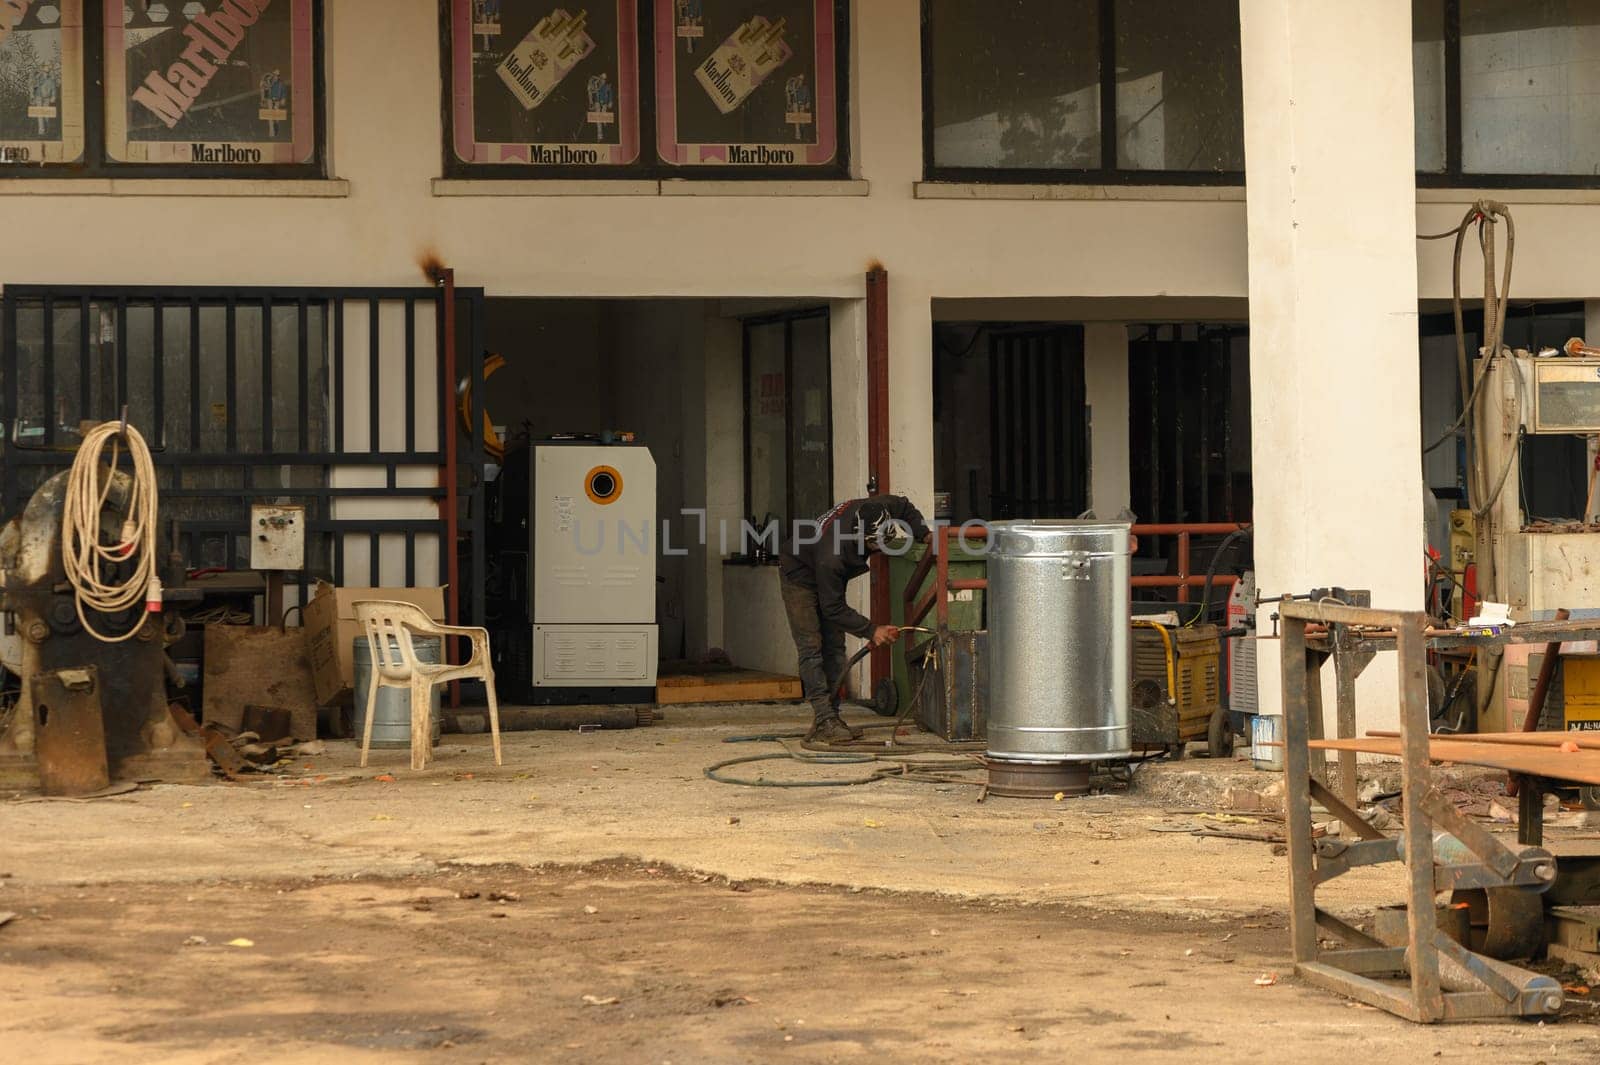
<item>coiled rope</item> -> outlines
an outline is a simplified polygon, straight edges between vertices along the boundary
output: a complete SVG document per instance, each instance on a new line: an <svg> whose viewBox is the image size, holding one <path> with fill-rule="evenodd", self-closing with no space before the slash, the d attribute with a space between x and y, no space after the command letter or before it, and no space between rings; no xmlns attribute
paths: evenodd
<svg viewBox="0 0 1600 1065"><path fill-rule="evenodd" d="M142 619L121 636L108 636L91 625L87 613L115 614L150 602L159 604L160 588L157 572L158 485L149 446L136 428L123 422L104 422L86 432L71 467L62 515L62 559L67 578L74 588L78 619L86 631L104 643L118 643L131 639L142 627ZM101 517L110 496L120 452L125 448L132 463L131 484L123 509L124 522L113 543L103 543ZM123 580L101 576L131 564L131 570ZM102 466L102 453L110 447L110 461Z"/></svg>

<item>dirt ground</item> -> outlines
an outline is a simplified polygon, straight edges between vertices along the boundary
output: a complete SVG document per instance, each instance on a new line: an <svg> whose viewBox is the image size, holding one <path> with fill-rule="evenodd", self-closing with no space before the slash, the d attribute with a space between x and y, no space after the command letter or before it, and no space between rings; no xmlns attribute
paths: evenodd
<svg viewBox="0 0 1600 1065"><path fill-rule="evenodd" d="M1264 782L1243 763L1190 762L1145 769L1131 792L1075 801L976 800L976 788L887 782L839 789L776 790L715 785L700 773L709 761L776 748L720 742L733 734L795 725L793 712L763 707L672 713L665 725L622 733L507 735L505 766L493 767L485 737L447 737L433 769L412 775L403 752L383 752L365 772L344 743L258 784L152 788L88 804L15 799L0 804L0 908L19 915L0 929L0 1043L8 1060L48 1063L293 1061L640 1062L1062 1061L1175 1062L1333 1061L1582 1062L1600 1061L1600 1030L1581 1001L1562 1022L1419 1027L1296 983L1286 958L1284 860L1266 843L1196 837L1185 831L1229 784ZM1329 900L1356 917L1392 900L1394 884L1373 875L1330 884ZM823 772L772 765L773 776Z"/></svg>

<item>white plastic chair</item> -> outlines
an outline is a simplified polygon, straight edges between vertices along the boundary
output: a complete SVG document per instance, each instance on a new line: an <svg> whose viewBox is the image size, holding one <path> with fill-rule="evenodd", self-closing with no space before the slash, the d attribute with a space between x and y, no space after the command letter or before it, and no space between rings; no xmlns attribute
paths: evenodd
<svg viewBox="0 0 1600 1065"><path fill-rule="evenodd" d="M360 763L363 768L367 766L378 692L381 687L405 688L410 691L412 769L423 770L432 758L431 694L434 686L461 679L478 678L485 683L496 766L503 764L496 697L487 630L481 628L450 626L433 621L424 610L410 603L379 600L363 600L353 603L355 613L367 636L373 668L367 699ZM470 639L473 653L465 664L425 664L418 660L412 641L412 635L439 636L443 647L450 635Z"/></svg>

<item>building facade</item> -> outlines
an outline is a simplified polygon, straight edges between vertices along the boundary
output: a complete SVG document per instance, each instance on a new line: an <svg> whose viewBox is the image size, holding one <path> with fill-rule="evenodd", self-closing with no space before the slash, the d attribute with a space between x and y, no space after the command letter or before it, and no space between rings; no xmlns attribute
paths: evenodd
<svg viewBox="0 0 1600 1065"><path fill-rule="evenodd" d="M729 565L716 537L701 545L694 523L808 515L868 487L869 269L887 273L888 484L932 514L937 492L958 518L1132 511L1159 520L1253 520L1260 586L1274 594L1325 585L1370 588L1383 605L1418 606L1435 482L1457 478L1419 465L1429 351L1421 326L1451 295L1450 243L1414 237L1451 228L1484 195L1510 204L1518 226L1514 297L1579 317L1595 286L1587 252L1600 236L1600 125L1593 87L1600 4L1484 0L1200 0L824 0L520 3L515 0L106 0L0 1L0 173L11 456L121 402L168 434L172 449L263 456L246 480L185 481L197 491L296 494L295 455L369 456L330 464L338 566L391 583L442 572L434 460L455 411L438 393L441 323L424 264L447 265L464 293L463 368L480 347L506 361L484 387L491 424L543 432L633 428L658 456L662 513L690 546L663 562L663 648L691 657L721 645L749 664L781 666L786 642L770 571Z"/></svg>

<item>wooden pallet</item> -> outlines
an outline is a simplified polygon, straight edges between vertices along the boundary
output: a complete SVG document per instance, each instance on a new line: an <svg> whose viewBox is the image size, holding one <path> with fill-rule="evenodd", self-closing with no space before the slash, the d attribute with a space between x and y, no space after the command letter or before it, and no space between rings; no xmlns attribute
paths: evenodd
<svg viewBox="0 0 1600 1065"><path fill-rule="evenodd" d="M714 672L659 674L656 687L657 703L663 705L706 703L738 703L800 700L803 688L797 677L747 670L721 670Z"/></svg>

